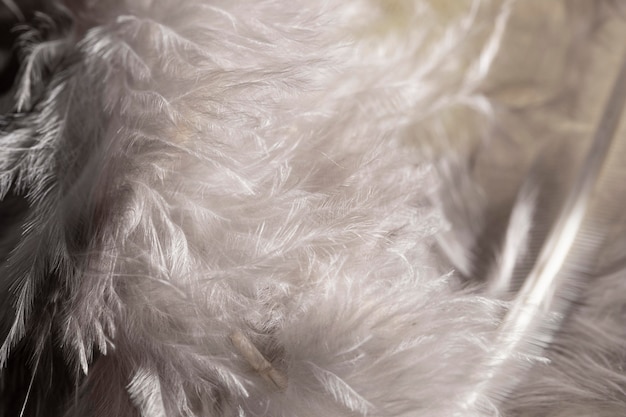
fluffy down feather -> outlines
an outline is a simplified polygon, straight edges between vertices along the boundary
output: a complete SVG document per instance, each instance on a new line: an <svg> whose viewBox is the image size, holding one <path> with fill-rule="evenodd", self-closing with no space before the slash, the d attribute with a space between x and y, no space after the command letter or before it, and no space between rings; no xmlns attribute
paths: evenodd
<svg viewBox="0 0 626 417"><path fill-rule="evenodd" d="M610 212L601 230L602 258L583 292L546 348L531 355L520 350L507 364L519 380L509 389L477 390L489 377L488 363L502 322L564 199L617 72L626 26L619 5L612 2L555 1L297 0L105 0L68 0L41 6L26 2L16 17L27 20L16 43L21 59L20 77L2 100L13 108L0 119L0 342L0 416L217 416L481 416L620 416L626 414L626 331L624 327L623 216Z"/></svg>

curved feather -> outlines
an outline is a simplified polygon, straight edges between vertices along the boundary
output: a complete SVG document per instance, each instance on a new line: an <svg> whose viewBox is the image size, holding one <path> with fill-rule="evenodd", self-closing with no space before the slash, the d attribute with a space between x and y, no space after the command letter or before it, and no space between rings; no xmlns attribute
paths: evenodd
<svg viewBox="0 0 626 417"><path fill-rule="evenodd" d="M611 148L616 139L616 133L626 101L626 55L624 55L621 66L584 162L561 211L534 265L500 326L490 358L481 372L485 377L469 395L467 404L473 406L487 394L493 402L506 396L523 376L524 367L516 368L516 358L540 353L541 349L550 342L559 327L561 317L584 287L588 279L589 266L580 265L581 259L571 259L579 274L563 273L569 256L576 252L576 245L586 245L585 235L581 231L590 203ZM510 228L518 226L516 222L511 222Z"/></svg>

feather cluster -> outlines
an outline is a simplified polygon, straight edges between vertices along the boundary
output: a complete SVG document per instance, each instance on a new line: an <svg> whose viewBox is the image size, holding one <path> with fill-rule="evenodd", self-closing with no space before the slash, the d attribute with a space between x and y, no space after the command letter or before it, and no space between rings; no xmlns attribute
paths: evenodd
<svg viewBox="0 0 626 417"><path fill-rule="evenodd" d="M620 162L626 146L620 122L626 94L626 70L621 67L626 31L626 9L614 1L455 0L68 0L47 2L2 0L0 21L7 24L20 71L0 99L0 269L0 416L118 417L520 416L626 416L626 296L623 197L626 177ZM539 273L546 259L555 265L546 276ZM611 145L595 159L598 140Z"/></svg>

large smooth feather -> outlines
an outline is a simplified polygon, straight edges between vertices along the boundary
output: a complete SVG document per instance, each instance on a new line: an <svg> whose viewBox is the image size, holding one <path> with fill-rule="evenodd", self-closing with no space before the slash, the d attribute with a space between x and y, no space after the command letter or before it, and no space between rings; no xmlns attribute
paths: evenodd
<svg viewBox="0 0 626 417"><path fill-rule="evenodd" d="M479 371L486 377L469 396L470 407L487 392L496 405L500 398L505 398L523 376L525 366L517 364L520 356L540 355L542 348L548 345L559 328L560 317L577 298L581 291L589 285L589 276L593 270L597 248L589 247L589 238L582 227L601 174L607 169L607 160L612 144L617 140L616 133L626 102L626 54L623 60L586 157L562 209L533 267L521 287L500 327L494 344L491 348L491 357L486 367ZM517 212L527 210L525 201L521 201L513 212L510 228L516 231L525 230L520 226ZM574 266L576 273L563 273L568 259ZM505 258L511 258L510 251L508 240L505 246ZM501 273L510 275L512 267L501 268ZM586 248L583 255L575 249L577 244ZM498 287L507 286L498 281L503 276L495 276Z"/></svg>

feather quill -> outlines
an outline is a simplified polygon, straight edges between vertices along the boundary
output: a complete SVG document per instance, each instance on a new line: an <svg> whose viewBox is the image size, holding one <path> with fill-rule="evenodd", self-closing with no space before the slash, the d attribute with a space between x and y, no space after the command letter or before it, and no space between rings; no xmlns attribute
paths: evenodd
<svg viewBox="0 0 626 417"><path fill-rule="evenodd" d="M586 245L588 240L581 230L594 192L612 146L616 139L616 133L626 100L626 55L624 55L620 68L584 162L559 215L520 291L515 298L500 327L486 367L480 370L485 377L469 395L467 403L472 410L487 394L491 405L483 404L478 407L490 408L509 393L522 378L525 367L515 367L516 359L521 356L538 355L559 329L560 319L585 285L592 267L585 264L585 260L571 259L578 274L562 273L567 267L566 262L578 245ZM514 220L516 208L509 227L519 229L519 222ZM497 284L499 288L506 287L506 280Z"/></svg>

